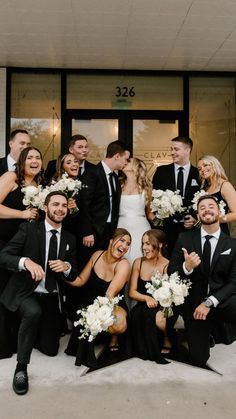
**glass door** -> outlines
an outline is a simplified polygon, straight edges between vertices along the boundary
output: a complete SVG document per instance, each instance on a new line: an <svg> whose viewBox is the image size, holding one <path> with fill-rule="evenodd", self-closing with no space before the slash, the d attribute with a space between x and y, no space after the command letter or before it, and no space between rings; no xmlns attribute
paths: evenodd
<svg viewBox="0 0 236 419"><path fill-rule="evenodd" d="M149 176L152 177L157 167L157 166L170 163L172 161L170 153L170 140L178 135L179 131L179 121L175 120L141 119L133 119L133 155L146 163L148 170Z"/></svg>
<svg viewBox="0 0 236 419"><path fill-rule="evenodd" d="M107 146L109 143L118 139L118 119L105 119L101 118L97 119L90 118L92 119L72 119L72 135L78 134L84 135L88 139L89 147L89 156L88 160L95 164L101 160L104 156Z"/></svg>
<svg viewBox="0 0 236 419"><path fill-rule="evenodd" d="M90 149L89 160L95 164L103 158L106 148L109 143L118 139L126 143L129 148L133 151L133 156L137 157L145 161L151 178L158 164L159 165L171 163L170 148L170 143L171 139L178 135L184 135L184 120L182 116L182 112L170 111L154 111L115 111L117 112L101 111L74 110L68 112L64 139L66 139L63 145L65 149L69 139L72 135L79 134L84 135L88 140Z"/></svg>

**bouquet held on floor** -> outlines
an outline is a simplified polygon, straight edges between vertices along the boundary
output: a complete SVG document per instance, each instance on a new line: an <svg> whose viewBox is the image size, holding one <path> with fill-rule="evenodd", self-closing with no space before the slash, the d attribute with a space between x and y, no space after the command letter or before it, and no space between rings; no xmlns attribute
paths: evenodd
<svg viewBox="0 0 236 419"><path fill-rule="evenodd" d="M97 334L103 331L107 331L109 327L113 325L116 321L115 308L123 297L121 296L117 296L111 299L112 298L98 296L92 304L83 309L77 311L77 314L81 316L78 320L73 323L75 327L79 326L80 336L79 338L82 339L82 338L87 339L90 343L97 335Z"/></svg>

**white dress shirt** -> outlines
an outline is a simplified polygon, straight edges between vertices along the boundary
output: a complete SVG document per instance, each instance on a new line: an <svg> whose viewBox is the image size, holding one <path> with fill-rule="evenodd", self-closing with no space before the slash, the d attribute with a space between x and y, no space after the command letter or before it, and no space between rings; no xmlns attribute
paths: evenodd
<svg viewBox="0 0 236 419"><path fill-rule="evenodd" d="M111 222L112 210L112 194L110 182L109 177L110 173L113 173L111 169L106 165L104 161L101 161L104 170L106 175L109 192L110 204L110 212L106 222L109 223ZM115 189L115 185L114 183L114 187Z"/></svg>
<svg viewBox="0 0 236 419"><path fill-rule="evenodd" d="M45 255L45 263L44 270L46 274L48 259L49 245L52 234L50 230L54 229L46 220L44 221L45 225L46 234ZM34 292L41 293L48 293L48 292L45 287L45 276L39 283L37 287L35 288ZM57 252L59 252L60 242L61 236L61 232L62 226L57 229L57 243L58 247ZM19 266L18 267L20 271L22 270L26 270L24 264L27 257L22 257L19 262ZM68 270L62 273L67 277L69 274L71 270L71 265L67 262L66 262L69 266ZM53 291L58 293L58 290Z"/></svg>
<svg viewBox="0 0 236 419"><path fill-rule="evenodd" d="M8 171L15 171L16 167L16 161L12 158L10 154L8 154L7 157L7 161Z"/></svg>
<svg viewBox="0 0 236 419"><path fill-rule="evenodd" d="M210 239L211 249L211 262L219 239L221 231L220 227L215 233L209 234L212 236L211 241ZM201 244L202 252L203 254L203 250L206 239L205 238L209 233L204 230L204 227L201 227L200 231L201 235ZM210 296L208 297L213 303L214 307L216 307L219 303L219 302L214 296ZM189 276L193 271L193 269L190 271L187 270L185 266L185 261L183 264L183 269L186 276ZM208 292L209 290L209 285L208 287Z"/></svg>

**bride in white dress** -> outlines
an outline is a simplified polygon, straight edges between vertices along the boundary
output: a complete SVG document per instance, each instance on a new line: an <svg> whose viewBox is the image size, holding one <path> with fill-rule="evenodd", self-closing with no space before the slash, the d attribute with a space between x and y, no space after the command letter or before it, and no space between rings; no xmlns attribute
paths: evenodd
<svg viewBox="0 0 236 419"><path fill-rule="evenodd" d="M126 254L126 258L130 261L131 265L137 257L142 257L141 246L141 240L143 233L150 229L150 225L148 219L152 221L155 217L150 208L152 186L147 174L147 169L145 163L141 160L137 158L131 158L130 161L123 170L120 178L122 191L120 205L118 227L126 228L130 233L132 238L132 242L130 247L130 251Z"/></svg>

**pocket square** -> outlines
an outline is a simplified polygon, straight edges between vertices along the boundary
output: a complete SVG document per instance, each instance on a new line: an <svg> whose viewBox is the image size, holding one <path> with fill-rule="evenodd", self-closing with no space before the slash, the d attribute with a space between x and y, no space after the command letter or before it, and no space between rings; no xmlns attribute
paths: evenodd
<svg viewBox="0 0 236 419"><path fill-rule="evenodd" d="M66 251L70 250L69 249L69 244L67 244L66 247Z"/></svg>
<svg viewBox="0 0 236 419"><path fill-rule="evenodd" d="M191 186L198 186L198 184L196 180L197 179L192 179L191 184Z"/></svg>
<svg viewBox="0 0 236 419"><path fill-rule="evenodd" d="M232 248L228 249L220 254L221 255L229 255L231 253L231 249Z"/></svg>

